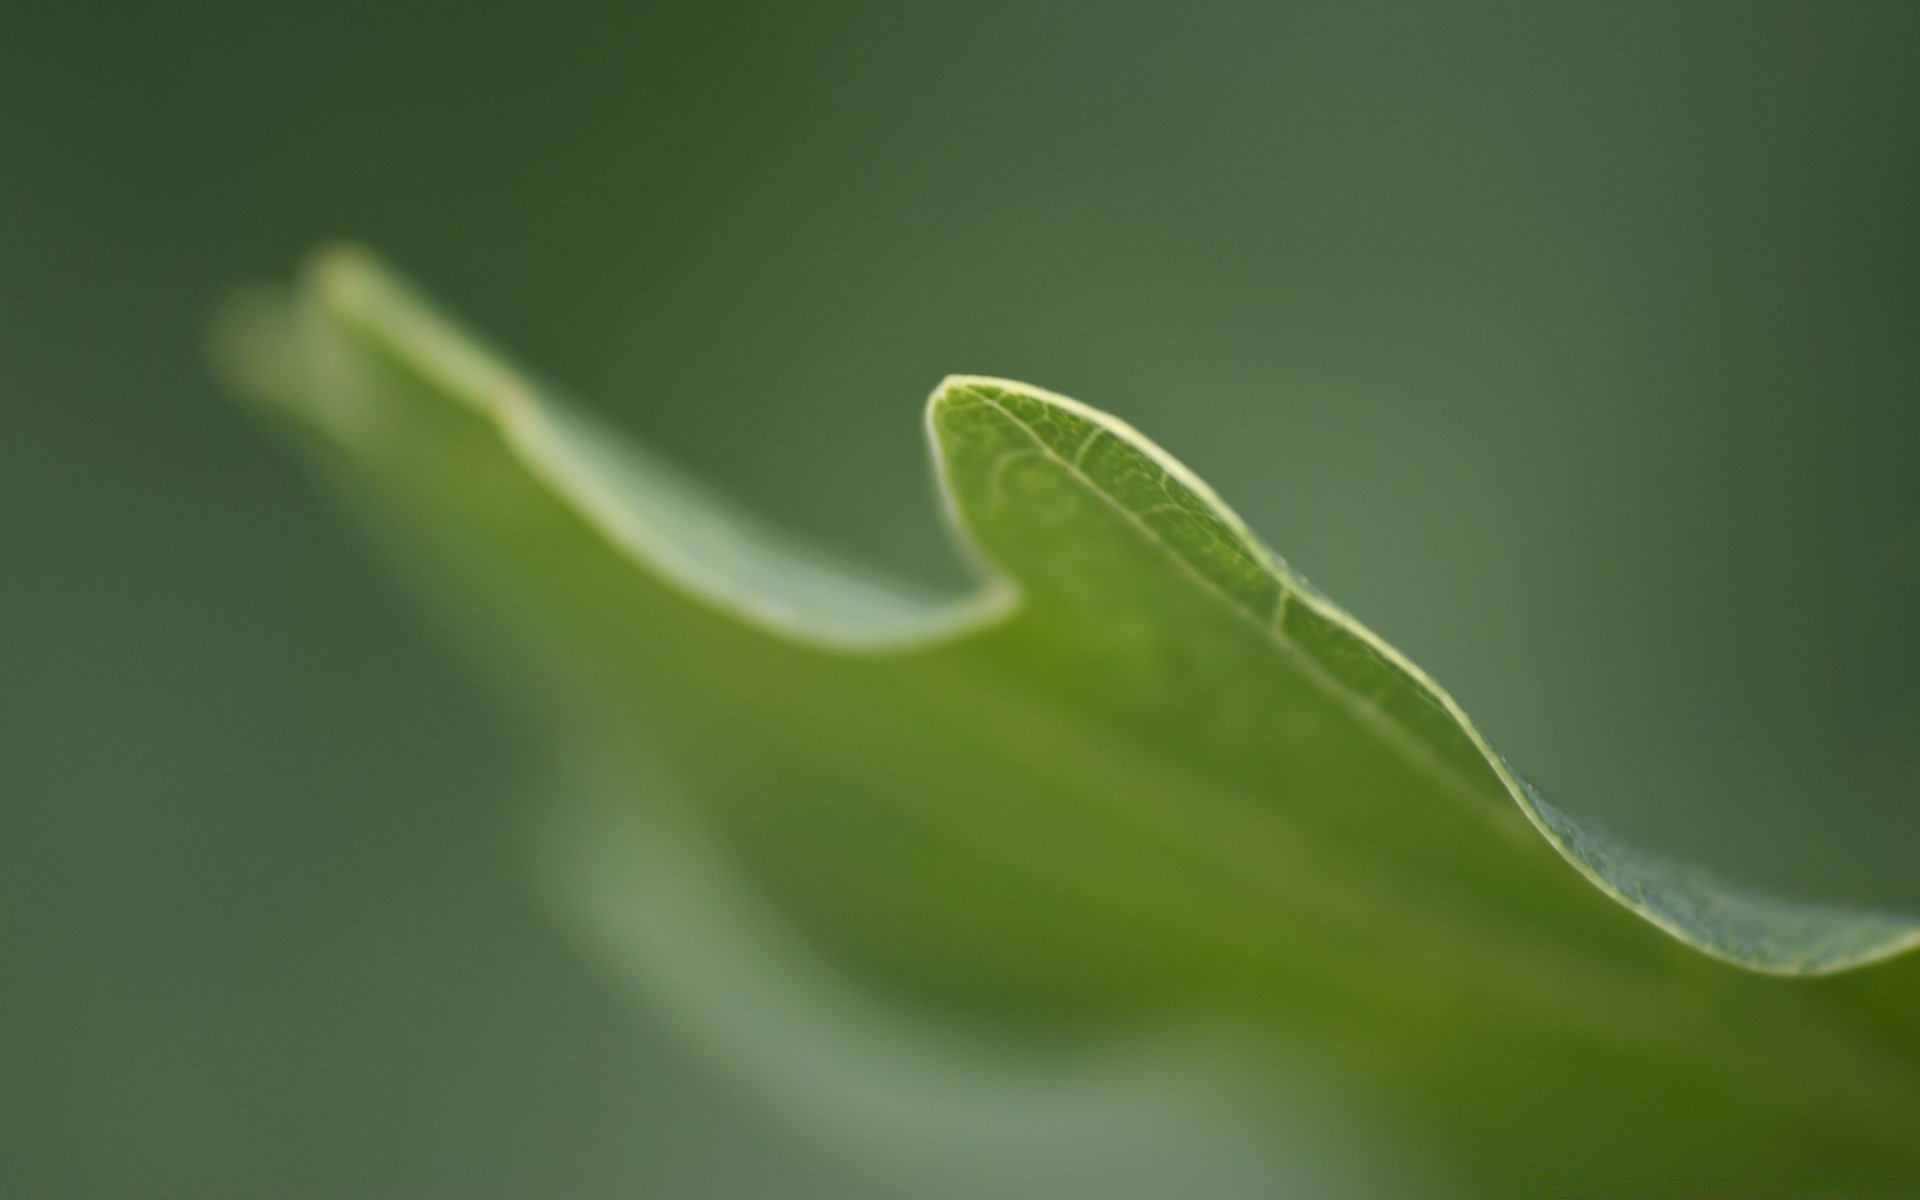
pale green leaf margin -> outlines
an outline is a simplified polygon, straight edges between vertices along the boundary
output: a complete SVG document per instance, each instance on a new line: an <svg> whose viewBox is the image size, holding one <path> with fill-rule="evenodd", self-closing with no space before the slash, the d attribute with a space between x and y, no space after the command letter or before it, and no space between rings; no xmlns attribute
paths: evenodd
<svg viewBox="0 0 1920 1200"><path fill-rule="evenodd" d="M933 455L949 525L988 581L976 594L956 601L917 595L793 544L666 464L611 436L478 346L358 249L344 246L319 257L310 296L334 322L372 340L489 420L532 473L642 567L741 620L789 638L855 653L881 653L955 637L1003 619L1021 603L1017 583L988 567L957 515L938 452ZM1604 893L1686 945L1732 965L1779 976L1817 976L1863 967L1920 948L1920 918L1782 898L1728 884L1702 869L1649 854L1576 822L1549 804L1494 750L1453 698L1407 658L1307 584L1197 476L1129 425L1081 402L1014 381L953 375L932 392L927 409L929 437L937 443L934 419L944 406L1002 393L1050 407L1103 430L1156 467L1215 515L1245 554L1270 572L1285 605L1302 604L1385 661L1452 718L1530 822L1563 859ZM259 335L272 323L250 320L243 304L227 323L221 354L246 392L286 394L271 378L275 356ZM1346 695L1353 708L1366 710L1386 745L1423 762L1433 760L1416 733L1361 696ZM377 433L377 414L342 408L305 414L348 443ZM1337 678L1309 670L1322 686L1341 688Z"/></svg>

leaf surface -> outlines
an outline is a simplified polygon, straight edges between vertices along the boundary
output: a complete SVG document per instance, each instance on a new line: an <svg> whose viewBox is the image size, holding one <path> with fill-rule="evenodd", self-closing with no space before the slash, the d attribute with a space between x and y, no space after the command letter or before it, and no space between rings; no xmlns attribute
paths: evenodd
<svg viewBox="0 0 1920 1200"><path fill-rule="evenodd" d="M1920 1148L1920 919L1771 896L1625 845L1553 808L1514 772L1437 684L1302 580L1190 472L1121 421L1077 402L1013 381L954 376L937 388L925 412L942 503L984 582L971 596L923 595L780 536L483 351L360 252L339 251L288 295L259 299L229 326L228 359L242 388L289 417L303 447L459 612L483 622L477 642L508 668L567 754L611 763L635 781L664 769L735 871L836 968L894 995L1010 1025L1069 1032L1218 1015L1313 1049L1325 1071L1373 1091L1481 1180L1545 1168L1914 1167ZM623 802L644 811L648 788L637 782Z"/></svg>

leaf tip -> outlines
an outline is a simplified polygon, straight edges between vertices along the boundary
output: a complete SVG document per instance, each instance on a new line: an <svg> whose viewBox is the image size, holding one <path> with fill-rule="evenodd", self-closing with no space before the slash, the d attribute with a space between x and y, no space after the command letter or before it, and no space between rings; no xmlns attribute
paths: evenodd
<svg viewBox="0 0 1920 1200"><path fill-rule="evenodd" d="M929 396L926 407L926 415L930 426L937 434L939 427L939 418L945 413L973 402L977 399L978 389L987 384L1004 384L1004 382L984 376L961 374L948 374L938 383Z"/></svg>
<svg viewBox="0 0 1920 1200"><path fill-rule="evenodd" d="M346 301L363 292L369 282L385 277L386 273L376 256L365 247L355 242L343 240L323 245L312 251L304 267L303 274L315 291L330 302Z"/></svg>

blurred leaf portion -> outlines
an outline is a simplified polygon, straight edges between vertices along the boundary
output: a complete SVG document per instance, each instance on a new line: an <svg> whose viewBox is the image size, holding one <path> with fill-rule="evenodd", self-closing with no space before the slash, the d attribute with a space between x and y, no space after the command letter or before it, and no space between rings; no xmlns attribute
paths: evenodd
<svg viewBox="0 0 1920 1200"><path fill-rule="evenodd" d="M645 808L652 765L663 766L742 877L846 971L922 1000L1028 1027L1113 1030L1174 1015L1242 1018L1317 1048L1331 1069L1427 1127L1465 1169L1491 1179L1555 1167L1912 1167L1920 1140L1920 975L1913 957L1843 975L1920 943L1920 920L1766 897L1620 844L1548 806L1496 755L1443 690L1291 572L1204 484L1126 425L1076 402L1009 381L952 377L927 410L942 500L989 581L972 597L924 596L792 544L560 402L481 349L357 251L328 254L293 294L254 296L229 324L227 361L244 389L292 417L318 463L498 646L564 744L631 766L632 804Z"/></svg>

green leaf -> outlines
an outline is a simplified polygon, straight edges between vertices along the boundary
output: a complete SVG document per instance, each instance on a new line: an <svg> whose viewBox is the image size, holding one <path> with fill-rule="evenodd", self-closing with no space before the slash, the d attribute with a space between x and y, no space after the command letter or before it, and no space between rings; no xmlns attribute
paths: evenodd
<svg viewBox="0 0 1920 1200"><path fill-rule="evenodd" d="M879 993L1030 1031L1109 1033L1177 1019L1230 1022L1256 1075L1281 1049L1423 1132L1473 1188L1546 1170L1909 1170L1920 1161L1919 919L1770 897L1624 845L1549 806L1498 756L1444 690L1292 572L1197 478L1127 425L1077 402L1011 381L954 376L937 388L926 411L942 501L985 582L969 597L923 595L780 537L494 359L358 251L329 253L291 295L257 295L227 323L226 360L241 389L290 419L303 447L476 630L567 758L629 782L617 803L644 814L664 790L643 782L664 771L732 870L829 962Z"/></svg>

